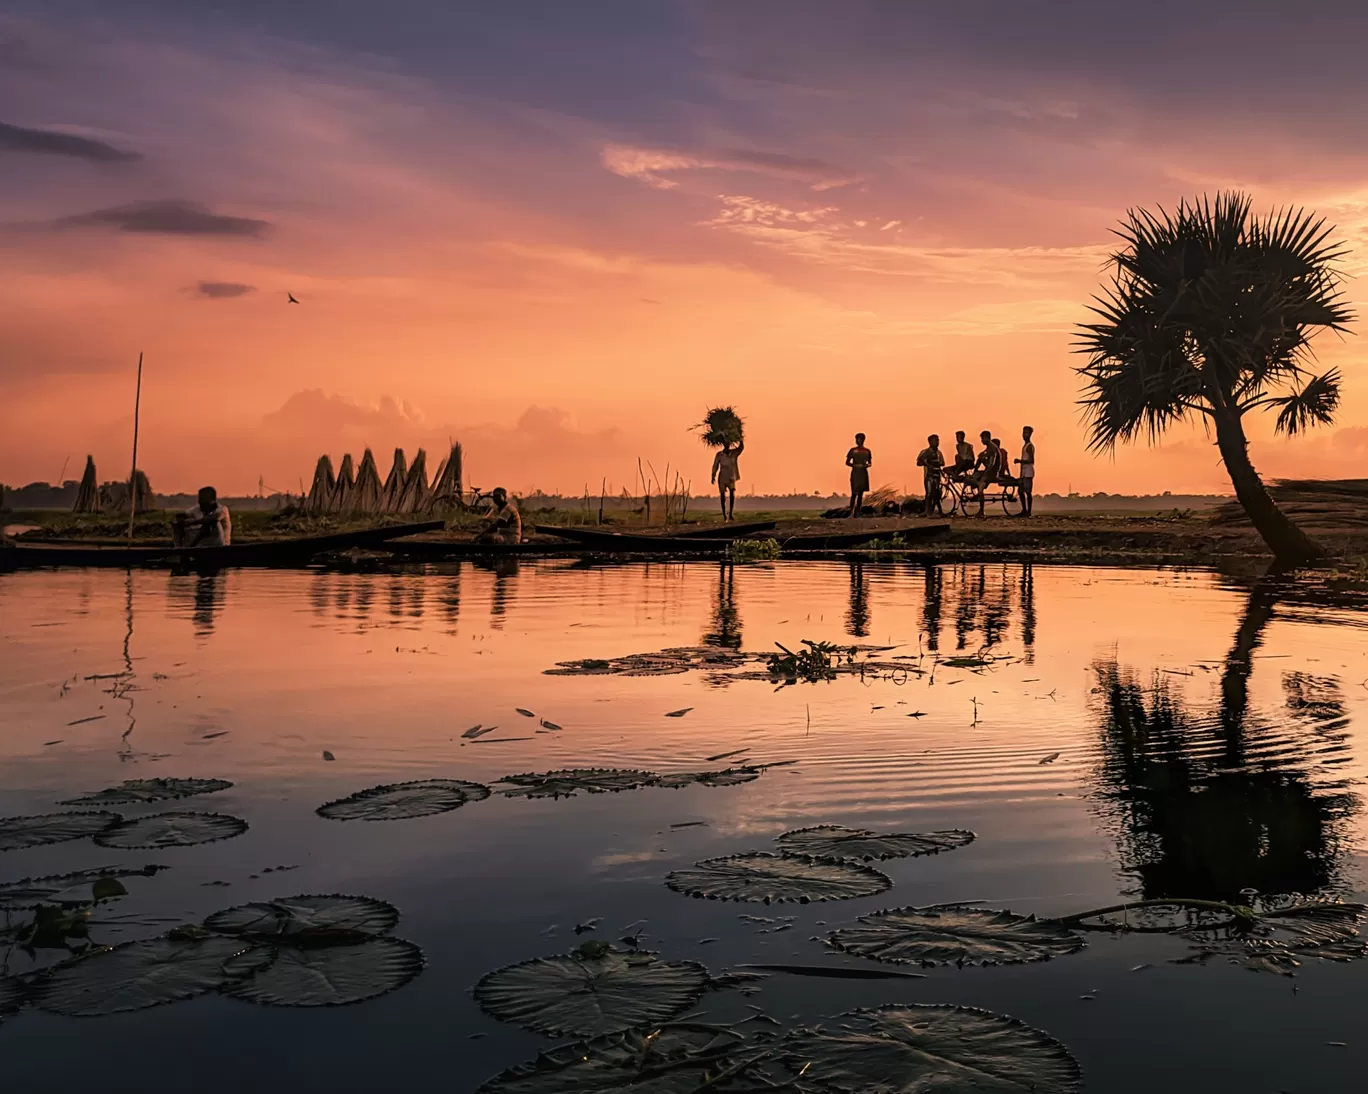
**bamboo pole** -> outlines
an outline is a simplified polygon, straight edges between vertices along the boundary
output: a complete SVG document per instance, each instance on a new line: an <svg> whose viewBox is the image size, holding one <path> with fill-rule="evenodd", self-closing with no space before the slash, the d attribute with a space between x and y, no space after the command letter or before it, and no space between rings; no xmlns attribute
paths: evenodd
<svg viewBox="0 0 1368 1094"><path fill-rule="evenodd" d="M129 481L129 496L130 512L128 530L128 542L132 544L134 533L134 521L136 510L136 491L137 454L139 430L141 379L144 353L140 352L138 364L135 400L135 417L133 438L132 465Z"/></svg>

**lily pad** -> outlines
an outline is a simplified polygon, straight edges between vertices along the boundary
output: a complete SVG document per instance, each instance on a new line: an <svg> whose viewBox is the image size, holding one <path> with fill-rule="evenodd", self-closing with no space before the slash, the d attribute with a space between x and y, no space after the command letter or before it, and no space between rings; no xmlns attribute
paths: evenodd
<svg viewBox="0 0 1368 1094"><path fill-rule="evenodd" d="M617 792L639 788L654 783L657 777L653 772L635 769L564 769L541 773L530 773L507 776L497 781L503 785L502 792L506 797L548 798L570 797L581 791L592 793Z"/></svg>
<svg viewBox="0 0 1368 1094"><path fill-rule="evenodd" d="M841 1028L801 1028L789 1034L778 1048L789 1074L802 1077L802 1088L830 1094L926 1094L1070 1094L1080 1088L1081 1073L1076 1062L1062 1043L1018 1020L979 1009L946 1005L893 1005L841 1015Z"/></svg>
<svg viewBox="0 0 1368 1094"><path fill-rule="evenodd" d="M162 800L176 799L226 790L234 786L231 782L220 779L176 778L131 779L117 786L59 803L66 805L116 805L137 804Z"/></svg>
<svg viewBox="0 0 1368 1094"><path fill-rule="evenodd" d="M86 812L82 813L66 813L0 818L0 852L68 841L96 835L122 819L118 814L110 812Z"/></svg>
<svg viewBox="0 0 1368 1094"><path fill-rule="evenodd" d="M1236 927L1194 927L1177 932L1193 941L1198 950L1193 959L1200 961L1212 956L1222 956L1251 969L1291 975L1305 960L1350 961L1368 956L1368 948L1360 936L1358 925L1368 910L1363 905L1347 903L1316 903L1263 911L1250 922Z"/></svg>
<svg viewBox="0 0 1368 1094"><path fill-rule="evenodd" d="M572 954L531 960L491 972L475 986L475 1001L493 1017L550 1035L591 1036L621 1031L644 1022L661 1022L679 1014L702 995L708 983L707 968L693 961L668 962L649 952L624 953L610 950L594 957Z"/></svg>
<svg viewBox="0 0 1368 1094"><path fill-rule="evenodd" d="M89 904L97 897L92 888L102 880L136 876L153 876L161 867L151 866L128 868L115 866L72 872L66 874L24 879L0 884L0 911L27 908L42 903L54 903Z"/></svg>
<svg viewBox="0 0 1368 1094"><path fill-rule="evenodd" d="M751 902L808 902L847 899L872 895L889 889L893 883L886 875L868 866L846 861L752 852L700 861L691 868L671 872L665 882L671 889L694 897Z"/></svg>
<svg viewBox="0 0 1368 1094"><path fill-rule="evenodd" d="M703 1089L710 1079L737 1065L735 1061L745 1050L745 1037L731 1029L683 1023L648 1025L542 1051L534 1061L511 1068L481 1085L475 1094L692 1094ZM734 1079L750 1078L744 1068Z"/></svg>
<svg viewBox="0 0 1368 1094"><path fill-rule="evenodd" d="M1057 923L975 906L909 907L878 912L859 917L859 926L837 929L828 936L829 945L844 952L884 962L929 965L966 964L1009 964L1042 961L1080 951L1085 943L1081 937Z"/></svg>
<svg viewBox="0 0 1368 1094"><path fill-rule="evenodd" d="M41 1009L68 1016L89 1017L138 1010L197 996L220 988L233 979L224 965L247 948L241 940L220 937L200 940L176 939L161 937L103 949L56 967L37 981L32 992L33 1002Z"/></svg>
<svg viewBox="0 0 1368 1094"><path fill-rule="evenodd" d="M196 845L236 837L248 829L247 823L239 818L221 814L189 812L168 812L122 821L96 835L96 843L105 847L125 849L159 848Z"/></svg>
<svg viewBox="0 0 1368 1094"><path fill-rule="evenodd" d="M264 902L254 902L215 912L204 921L204 926L214 932L258 940L281 941L299 945L358 941L390 932L398 922L399 912L392 904L370 898L340 895L300 895Z"/></svg>
<svg viewBox="0 0 1368 1094"><path fill-rule="evenodd" d="M695 784L711 787L721 787L737 785L757 779L763 772L763 767L742 766L733 768L696 772L683 772L661 775L654 784L665 788L676 789Z"/></svg>
<svg viewBox="0 0 1368 1094"><path fill-rule="evenodd" d="M380 785L360 791L348 797L324 804L315 811L328 819L381 821L413 818L437 814L453 810L469 802L483 800L489 796L490 790L482 784L460 780L431 779L401 783Z"/></svg>
<svg viewBox="0 0 1368 1094"><path fill-rule="evenodd" d="M397 990L418 975L423 966L422 951L413 943L389 937L378 937L355 944L305 948L289 945L275 946L273 958L252 974L225 987L224 993L234 998L274 1006L301 1007L335 1006L356 1003Z"/></svg>
<svg viewBox="0 0 1368 1094"><path fill-rule="evenodd" d="M776 839L784 853L865 861L880 860L936 854L965 846L975 839L974 833L963 830L944 830L921 833L878 833L869 830L848 828L840 825L822 825L788 831Z"/></svg>

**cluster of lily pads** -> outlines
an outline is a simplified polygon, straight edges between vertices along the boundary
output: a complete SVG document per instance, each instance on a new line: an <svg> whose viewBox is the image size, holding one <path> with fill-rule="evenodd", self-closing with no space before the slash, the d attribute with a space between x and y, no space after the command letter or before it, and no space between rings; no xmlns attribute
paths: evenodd
<svg viewBox="0 0 1368 1094"><path fill-rule="evenodd" d="M491 786L463 780L429 779L374 786L320 806L315 812L328 819L381 821L417 818L447 812L466 804L488 799L493 792L509 798L569 798L581 793L613 793L649 787L677 789L692 785L719 787L736 785L757 779L771 764L745 764L737 766L697 771L661 773L638 769L578 768L509 775L495 781Z"/></svg>
<svg viewBox="0 0 1368 1094"><path fill-rule="evenodd" d="M418 975L424 965L421 950L413 943L390 936L400 917L392 905L372 898L331 894L305 894L231 907L211 914L202 923L179 926L161 936L109 946L90 944L68 960L25 974L0 978L0 1017L26 1006L69 1017L95 1017L144 1009L212 993L263 1005L293 1007L335 1006L359 1002L396 990ZM75 907L89 899L83 911L126 892L120 882L100 897L101 887L120 877L146 872L113 868L10 883L0 890L0 903L5 909Z"/></svg>
<svg viewBox="0 0 1368 1094"><path fill-rule="evenodd" d="M239 836L249 828L246 820L222 814L185 811L166 812L131 818L107 810L85 810L41 815L0 818L0 852L88 838L101 847L120 849L154 849L196 845ZM137 805L213 793L230 788L232 783L219 779L154 778L131 780L114 787L59 803L71 806Z"/></svg>

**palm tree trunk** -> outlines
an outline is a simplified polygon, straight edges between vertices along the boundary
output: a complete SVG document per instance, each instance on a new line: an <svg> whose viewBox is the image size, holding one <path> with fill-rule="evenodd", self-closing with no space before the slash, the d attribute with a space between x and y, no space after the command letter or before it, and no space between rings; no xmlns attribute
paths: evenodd
<svg viewBox="0 0 1368 1094"><path fill-rule="evenodd" d="M1239 502L1278 562L1284 564L1299 564L1323 558L1326 552L1278 508L1264 486L1249 457L1248 444L1239 415L1224 407L1215 407L1213 413L1218 446Z"/></svg>

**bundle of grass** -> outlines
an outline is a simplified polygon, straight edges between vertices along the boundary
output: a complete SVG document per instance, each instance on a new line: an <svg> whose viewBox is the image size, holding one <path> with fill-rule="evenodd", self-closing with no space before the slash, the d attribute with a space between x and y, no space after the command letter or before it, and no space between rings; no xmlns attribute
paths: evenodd
<svg viewBox="0 0 1368 1094"><path fill-rule="evenodd" d="M408 474L407 458L402 448L396 448L391 469L385 481L383 489L382 507L384 512L398 512Z"/></svg>
<svg viewBox="0 0 1368 1094"><path fill-rule="evenodd" d="M88 455L84 472L73 508L73 513L90 513L99 512L101 507L101 501L96 469L92 456Z"/></svg>
<svg viewBox="0 0 1368 1094"><path fill-rule="evenodd" d="M319 458L315 471L312 484L308 493L306 507L310 513L324 513L330 511L336 487L336 478L330 457L325 453Z"/></svg>
<svg viewBox="0 0 1368 1094"><path fill-rule="evenodd" d="M354 507L355 474L352 457L348 452L344 456L338 471L333 495L331 502L330 511L336 513L345 513L353 511Z"/></svg>
<svg viewBox="0 0 1368 1094"><path fill-rule="evenodd" d="M429 489L426 470L426 452L421 448L417 451L413 463L409 469L396 500L394 512L409 513L423 511L429 498Z"/></svg>
<svg viewBox="0 0 1368 1094"><path fill-rule="evenodd" d="M372 452L368 447L364 453L357 472L355 484L352 493L352 506L354 511L362 513L375 513L380 511L383 488Z"/></svg>
<svg viewBox="0 0 1368 1094"><path fill-rule="evenodd" d="M695 427L700 433L704 444L713 448L738 447L743 441L743 420L731 406L712 408L708 411L703 421Z"/></svg>
<svg viewBox="0 0 1368 1094"><path fill-rule="evenodd" d="M429 508L435 511L458 508L463 503L463 450L460 442L452 443L450 454L439 468L432 486Z"/></svg>

